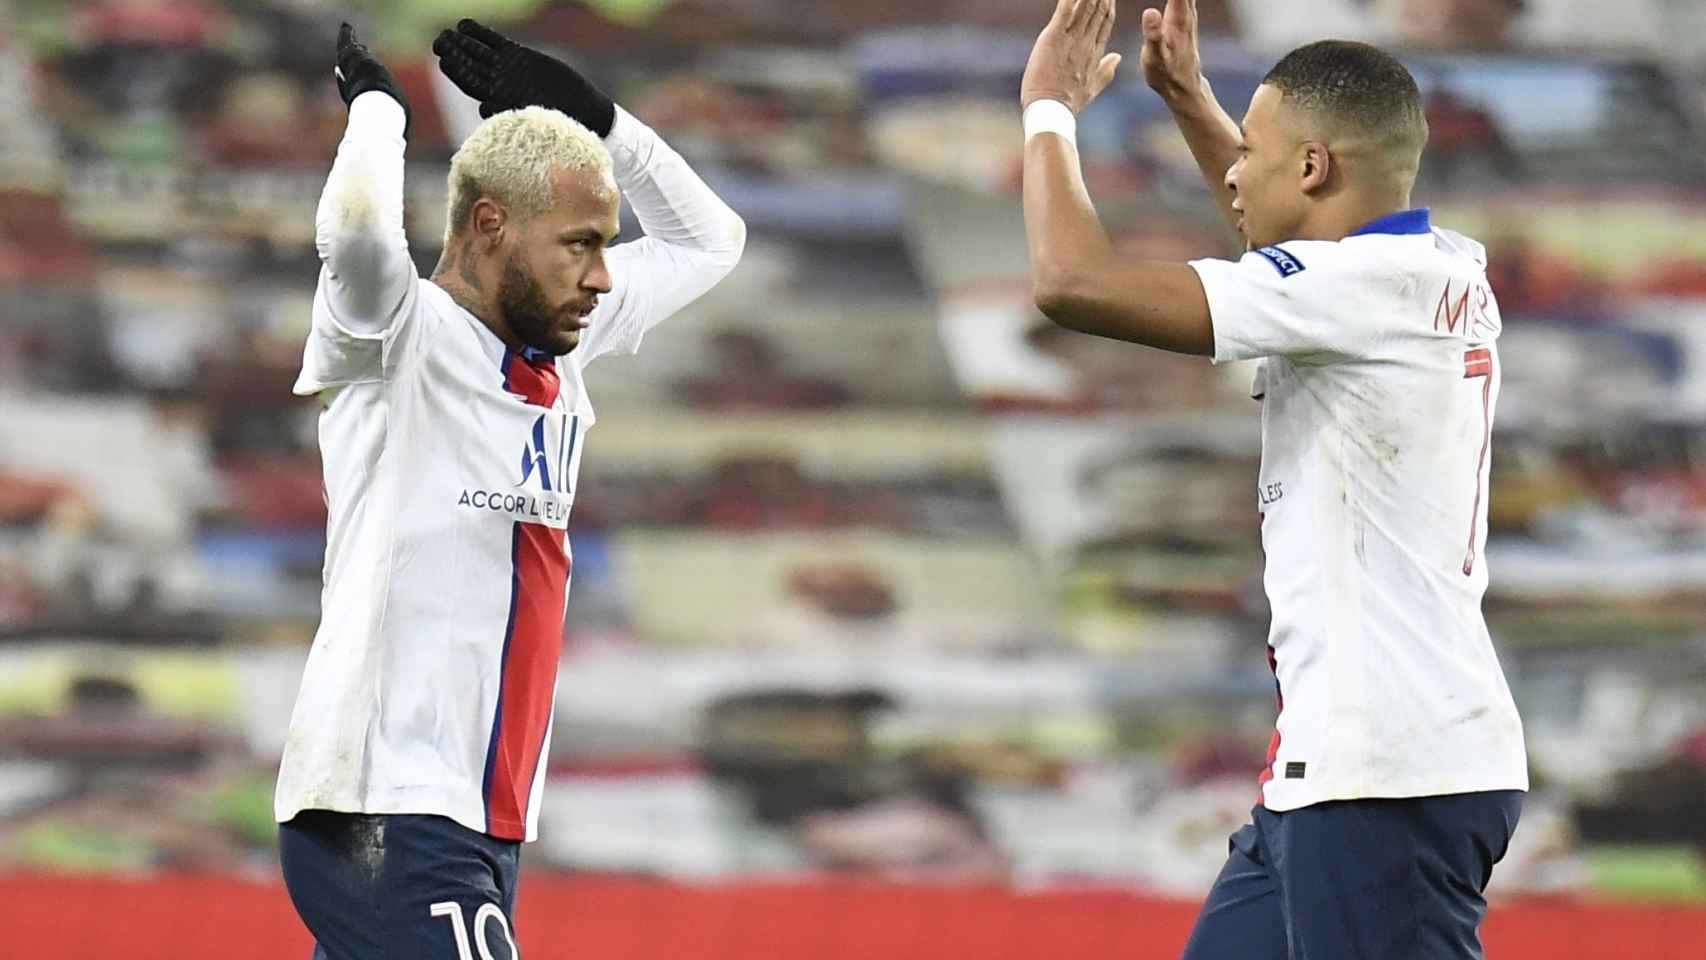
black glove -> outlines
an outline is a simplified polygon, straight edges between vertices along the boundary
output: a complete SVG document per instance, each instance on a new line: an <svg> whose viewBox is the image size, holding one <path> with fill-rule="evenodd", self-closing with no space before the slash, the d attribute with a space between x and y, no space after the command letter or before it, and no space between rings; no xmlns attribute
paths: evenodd
<svg viewBox="0 0 1706 960"><path fill-rule="evenodd" d="M386 93L401 105L405 113L405 137L407 133L410 108L408 101L387 68L371 55L366 47L355 38L353 27L347 21L341 25L337 43L337 56L334 74L340 95L348 107L359 94L375 90Z"/></svg>
<svg viewBox="0 0 1706 960"><path fill-rule="evenodd" d="M471 19L462 19L454 30L443 30L432 44L442 72L463 92L480 102L480 115L487 118L498 112L530 106L542 106L563 112L602 137L608 136L615 120L615 106L612 100L573 68L555 58L522 45Z"/></svg>

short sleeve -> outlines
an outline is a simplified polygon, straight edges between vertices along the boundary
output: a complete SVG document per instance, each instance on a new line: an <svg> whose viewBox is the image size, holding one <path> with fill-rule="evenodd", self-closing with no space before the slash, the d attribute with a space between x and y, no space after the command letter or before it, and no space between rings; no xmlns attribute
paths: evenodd
<svg viewBox="0 0 1706 960"><path fill-rule="evenodd" d="M1217 364L1270 356L1355 356L1363 351L1377 318L1358 318L1359 304L1366 304L1365 271L1347 269L1338 245L1318 242L1293 242L1250 251L1238 260L1204 259L1190 262L1202 281L1210 310L1214 340L1213 361Z"/></svg>

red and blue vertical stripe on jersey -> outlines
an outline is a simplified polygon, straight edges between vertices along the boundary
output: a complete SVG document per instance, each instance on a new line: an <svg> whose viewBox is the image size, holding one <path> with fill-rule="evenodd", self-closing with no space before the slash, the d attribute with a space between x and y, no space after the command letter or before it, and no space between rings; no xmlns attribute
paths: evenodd
<svg viewBox="0 0 1706 960"><path fill-rule="evenodd" d="M1281 745L1281 735L1276 721L1276 727L1271 738L1267 753L1266 764L1259 778L1258 804L1265 800L1265 784L1274 778L1274 767L1277 761L1277 755ZM1274 677L1277 711L1282 714L1284 706L1283 693L1277 674L1277 657L1274 649L1271 645L1267 647L1267 660Z"/></svg>
<svg viewBox="0 0 1706 960"><path fill-rule="evenodd" d="M483 782L483 792L488 834L505 839L524 840L532 787L543 753L551 717L558 662L562 651L567 582L572 566L565 529L517 521L512 532L512 592L500 667L499 693L488 746ZM504 356L505 389L521 395L528 403L549 408L557 401L560 383L553 358L530 361L507 350Z"/></svg>

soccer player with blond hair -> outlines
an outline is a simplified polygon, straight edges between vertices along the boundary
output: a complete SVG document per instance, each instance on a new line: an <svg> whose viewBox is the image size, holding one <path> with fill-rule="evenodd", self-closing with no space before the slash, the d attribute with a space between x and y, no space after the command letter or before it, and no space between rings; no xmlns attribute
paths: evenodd
<svg viewBox="0 0 1706 960"><path fill-rule="evenodd" d="M536 836L572 561L565 532L587 434L595 421L582 370L600 355L634 353L649 329L709 290L734 268L744 247L745 225L657 135L564 63L465 19L433 44L444 75L480 104L481 122L452 158L444 253L430 279L417 276L403 229L403 161L410 107L392 76L343 25L334 73L350 119L316 214L316 241L322 264L297 393L318 398L328 522L321 623L308 657L282 761L275 799L285 884L323 959L517 957L512 919L521 843ZM630 201L645 237L616 245L621 198Z"/></svg>
<svg viewBox="0 0 1706 960"><path fill-rule="evenodd" d="M1238 831L1185 950L1186 960L1468 960L1479 958L1485 887L1516 826L1527 778L1522 726L1482 616L1491 432L1501 376L1497 342L1502 323L1481 244L1435 224L1410 199L1428 133L1417 84L1399 60L1367 44L1327 40L1298 47L1268 72L1239 125L1222 110L1200 68L1195 0L1173 0L1143 13L1143 75L1170 110L1220 207L1249 248L1238 260L1138 261L1117 256L1088 196L1077 161L1075 116L1111 83L1120 57L1105 50L1114 25L1114 0L1060 0L1023 74L1024 210L1039 309L1066 328L1226 362L1257 360L1253 396L1262 402L1262 458L1256 490L1271 612L1267 655L1280 696L1279 714L1249 825Z"/></svg>

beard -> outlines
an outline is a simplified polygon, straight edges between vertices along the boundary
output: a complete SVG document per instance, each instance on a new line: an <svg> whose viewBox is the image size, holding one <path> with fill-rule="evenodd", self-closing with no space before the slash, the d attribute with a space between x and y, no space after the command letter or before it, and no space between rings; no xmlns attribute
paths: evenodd
<svg viewBox="0 0 1706 960"><path fill-rule="evenodd" d="M563 329L558 321L560 311L552 308L536 278L515 253L506 262L498 290L498 305L505 322L515 337L525 345L555 356L568 353L578 345L578 331Z"/></svg>

